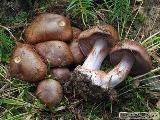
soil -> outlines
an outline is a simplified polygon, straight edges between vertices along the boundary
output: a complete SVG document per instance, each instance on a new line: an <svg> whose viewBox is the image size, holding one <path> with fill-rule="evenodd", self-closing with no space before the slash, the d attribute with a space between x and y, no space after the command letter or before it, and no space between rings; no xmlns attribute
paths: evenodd
<svg viewBox="0 0 160 120"><path fill-rule="evenodd" d="M24 11L28 11L31 6L30 6L28 1L26 0L21 1L23 0L0 0L0 18L3 19L7 19L8 18L9 19L11 17L15 17L21 9L26 10Z"/></svg>
<svg viewBox="0 0 160 120"><path fill-rule="evenodd" d="M142 7L142 11L146 19L145 18L145 23L142 28L142 31L145 36L146 37L147 37L159 31L160 31L160 0L145 0L144 2L144 6Z"/></svg>
<svg viewBox="0 0 160 120"><path fill-rule="evenodd" d="M145 22L143 26L142 27L142 35L146 38L151 35L159 31L160 31L160 0L144 0L144 4L142 8L141 7L141 11L145 17ZM0 0L0 19L9 19L10 17L14 17L17 15L20 10L24 10L28 12L30 15L29 14L30 19L36 15L40 13L34 9L38 7L38 0ZM50 12L67 16L67 17L71 16L73 16L66 12L66 8L68 4L68 1L66 0L45 0L49 3L48 8L46 12ZM80 24L79 20L72 20L72 25L76 27L82 28L82 24ZM30 1L31 1L31 3L27 2ZM2 24L1 22L0 20L0 24ZM30 5L32 4L33 6Z"/></svg>

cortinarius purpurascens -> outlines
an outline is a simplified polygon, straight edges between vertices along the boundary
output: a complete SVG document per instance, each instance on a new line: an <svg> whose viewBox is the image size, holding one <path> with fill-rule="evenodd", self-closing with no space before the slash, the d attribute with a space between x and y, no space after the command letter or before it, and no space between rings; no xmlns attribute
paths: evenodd
<svg viewBox="0 0 160 120"><path fill-rule="evenodd" d="M72 79L75 78L74 80L75 80L77 84L75 87L77 87L77 86L82 88L78 92L86 99L88 96L100 98L104 97L105 93L108 89L111 89L116 86L123 81L127 77L130 72L137 75L145 73L150 71L152 67L151 62L150 56L149 55L143 46L142 46L138 43L134 41L124 41L124 42L117 45L111 50L110 55L110 59L113 64L116 65L110 72L106 73L104 71L98 70L86 69L82 67L77 67L72 77ZM79 84L83 82L85 84ZM80 88L79 88L76 90L80 89Z"/></svg>

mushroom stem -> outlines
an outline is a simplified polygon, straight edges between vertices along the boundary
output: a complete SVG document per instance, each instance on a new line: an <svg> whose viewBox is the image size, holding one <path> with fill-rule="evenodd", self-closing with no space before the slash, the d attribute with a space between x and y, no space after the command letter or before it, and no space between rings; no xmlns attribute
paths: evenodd
<svg viewBox="0 0 160 120"><path fill-rule="evenodd" d="M98 85L96 86L100 86L105 89L112 87L110 88L112 88L119 84L121 82L126 78L130 71L134 63L135 59L131 53L127 52L126 53L123 57L120 63L114 67L115 68L108 73L105 73L105 72L98 70L99 71L95 70L87 69L82 68L78 70L83 74L84 74L89 78L91 78L93 84Z"/></svg>
<svg viewBox="0 0 160 120"><path fill-rule="evenodd" d="M131 54L133 53L126 52L123 57L119 64L114 67L114 69L107 73L105 77L105 83L102 87L106 88L107 87L114 87L123 81L128 75L134 63L135 59L133 55Z"/></svg>
<svg viewBox="0 0 160 120"><path fill-rule="evenodd" d="M107 46L106 44L106 40L102 39L99 39L98 41L97 39L92 49L87 58L83 64L82 67L86 69L96 70L100 69L100 67L105 57L107 56L108 52Z"/></svg>

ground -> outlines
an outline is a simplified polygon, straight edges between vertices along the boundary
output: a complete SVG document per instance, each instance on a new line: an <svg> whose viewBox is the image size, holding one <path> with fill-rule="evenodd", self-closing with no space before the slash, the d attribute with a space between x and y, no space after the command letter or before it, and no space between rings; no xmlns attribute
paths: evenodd
<svg viewBox="0 0 160 120"><path fill-rule="evenodd" d="M65 120L73 119L80 120L105 120L118 119L118 112L123 111L135 112L140 111L156 111L160 112L160 106L158 101L160 97L159 91L160 89L159 83L159 70L158 66L160 66L159 57L159 52L152 52L151 57L152 55L154 69L153 73L147 74L148 80L156 80L155 84L158 86L153 85L152 90L148 90L145 85L143 88L144 83L140 83L139 81L145 79L147 82L146 76L137 78L129 76L126 81L116 88L114 94L110 95L112 96L106 100L100 101L94 101L86 102L80 98L75 98L74 96L66 94L64 98L61 103L57 106L51 109L48 108L39 101L35 96L35 89L38 84L33 84L24 82L13 78L10 78L8 70L9 57L12 50L14 44L11 42L12 45L7 48L8 51L6 51L5 45L1 44L5 41L0 41L1 49L0 53L2 57L0 65L0 120L24 120L22 119L31 120L35 119L40 120L58 119ZM0 24L5 26L11 29L11 31L18 40L23 40L23 31L36 15L46 12L50 12L59 14L64 15L71 19L72 25L82 29L87 29L91 25L98 23L91 20L88 21L86 27L83 23L80 17L74 18L71 12L66 11L66 9L69 4L68 0L22 0L1 0L0 9ZM140 4L134 4L134 1L131 5L133 12L133 16L129 21L124 28L126 32L132 23L132 19L136 13L135 11L139 10L138 16L133 23L129 36L131 39L134 38L138 41L142 41L156 33L160 31L160 0L144 0L143 5L139 8ZM97 5L95 1L94 5L95 4L99 21L97 22L106 22L106 18L108 18L108 12L104 14L104 9L100 9L101 5ZM5 31L0 29L0 40L4 39L9 43L12 39L9 34ZM118 29L118 22L119 21L115 20L111 22L107 22L113 25ZM103 64L102 70L107 66L106 60ZM148 42L144 42L144 47ZM160 40L158 35L156 39ZM101 0L100 3L103 3L103 0ZM154 72L157 70L158 72Z"/></svg>

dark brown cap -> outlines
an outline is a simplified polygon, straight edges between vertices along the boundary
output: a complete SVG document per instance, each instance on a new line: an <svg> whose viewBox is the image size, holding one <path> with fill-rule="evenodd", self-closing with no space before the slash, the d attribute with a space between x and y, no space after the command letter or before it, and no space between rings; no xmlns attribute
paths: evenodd
<svg viewBox="0 0 160 120"><path fill-rule="evenodd" d="M52 67L67 66L73 63L73 57L71 51L69 47L65 42L59 41L47 41L45 42L36 44L35 47L38 52L46 61L50 63Z"/></svg>
<svg viewBox="0 0 160 120"><path fill-rule="evenodd" d="M69 69L67 68L53 68L51 71L51 73L52 77L56 79L61 83L65 83L65 82L69 81L71 73Z"/></svg>
<svg viewBox="0 0 160 120"><path fill-rule="evenodd" d="M15 46L10 62L10 71L11 75L20 79L23 80L31 82L38 81L44 79L45 76L47 71L47 66L44 62L42 58L38 55L31 45L27 44L23 44L19 43Z"/></svg>
<svg viewBox="0 0 160 120"><path fill-rule="evenodd" d="M118 32L110 25L106 24L104 25L100 25L94 26L91 28L82 32L81 33L78 38L79 40L79 46L82 52L85 56L87 56L92 48L92 47L94 44L96 40L101 39L105 39L107 43L109 48L111 48L119 41L119 37Z"/></svg>
<svg viewBox="0 0 160 120"><path fill-rule="evenodd" d="M118 64L121 60L126 51L129 52L130 52L134 55L135 59L135 61L131 70L131 74L140 75L138 74L143 74L150 71L152 68L152 63L149 55L145 48L137 42L136 41L132 41L126 40L128 41L123 41L123 42L118 44L111 50L110 55L110 60L113 65L114 65Z"/></svg>
<svg viewBox="0 0 160 120"><path fill-rule="evenodd" d="M59 103L62 99L63 95L63 92L62 87L58 81L51 79L47 80L43 80L42 82L40 82L37 88L36 94L39 99L45 104L50 107L54 106Z"/></svg>
<svg viewBox="0 0 160 120"><path fill-rule="evenodd" d="M42 14L36 17L31 24L31 25L28 26L25 31L25 38L27 43L33 44L46 41L53 40L66 41L70 41L72 38L72 28L70 24L70 21L65 17L60 15L48 13L44 13L46 14Z"/></svg>
<svg viewBox="0 0 160 120"><path fill-rule="evenodd" d="M79 40L78 39L74 39L70 44L70 49L72 53L73 57L73 64L76 65L81 64L84 60L85 58L78 44L79 42Z"/></svg>
<svg viewBox="0 0 160 120"><path fill-rule="evenodd" d="M78 28L74 27L72 27L73 33L73 40L78 38L78 37L81 32L82 31Z"/></svg>

